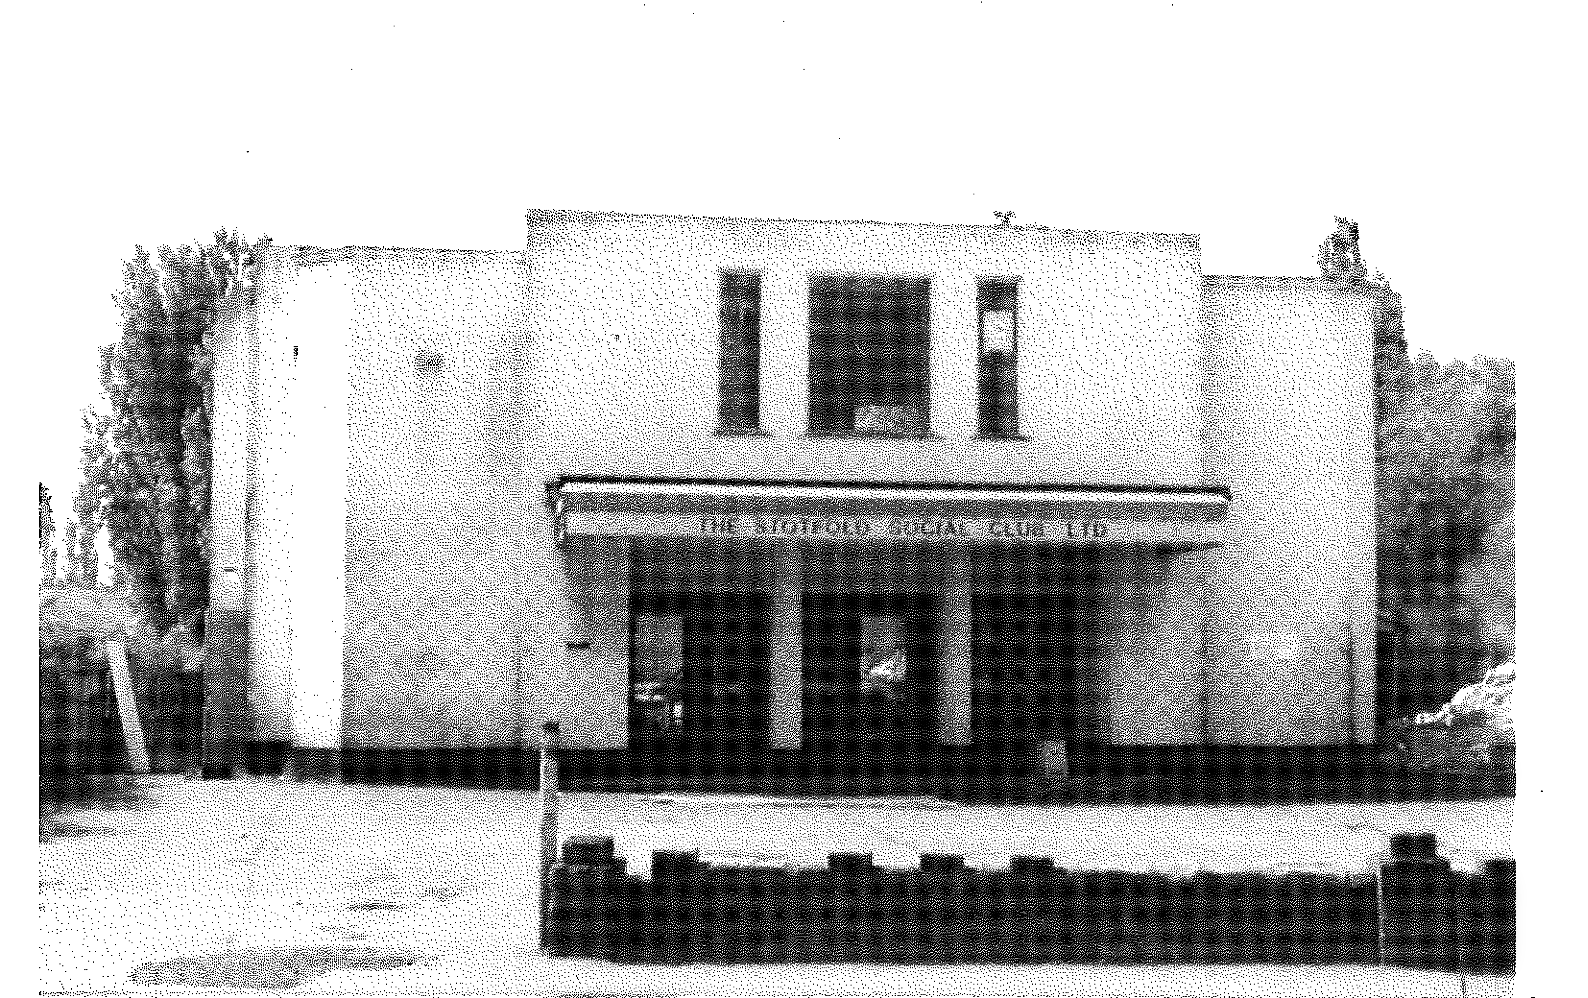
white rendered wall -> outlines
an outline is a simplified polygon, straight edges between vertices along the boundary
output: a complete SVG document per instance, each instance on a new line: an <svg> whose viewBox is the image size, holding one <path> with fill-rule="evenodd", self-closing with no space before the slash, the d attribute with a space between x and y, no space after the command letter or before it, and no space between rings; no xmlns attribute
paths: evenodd
<svg viewBox="0 0 1588 998"><path fill-rule="evenodd" d="M1324 744L1373 739L1376 613L1372 333L1370 301L1313 280L1209 277L1203 310L1210 352L1208 474L1231 489L1232 498L1223 544L1210 567L1209 666L1210 741L1231 744Z"/></svg>
<svg viewBox="0 0 1588 998"><path fill-rule="evenodd" d="M1199 244L1194 236L983 227L685 218L566 212L531 212L529 223L529 288L536 354L534 381L546 406L533 421L535 458L560 474L883 481L1201 484L1203 419ZM930 438L913 440L807 437L809 275L834 271L922 276L931 282ZM762 424L766 437L717 436L718 280L723 267L761 270ZM1020 277L1019 385L1023 441L976 438L977 276Z"/></svg>
<svg viewBox="0 0 1588 998"><path fill-rule="evenodd" d="M342 740L348 442L348 342L353 316L353 274L346 262L328 262L301 270L290 306L292 313L313 318L295 329L293 443L288 459L295 485L291 587L292 611L293 741L298 748L340 749Z"/></svg>
<svg viewBox="0 0 1588 998"><path fill-rule="evenodd" d="M252 418L249 426L250 476L247 517L249 533L247 582L251 636L248 693L257 738L267 741L293 740L293 575L296 473L290 456L294 443L295 411L293 387L297 370L290 351L294 340L306 336L314 315L296 302L298 274L293 264L268 253L261 255L251 350L255 375Z"/></svg>

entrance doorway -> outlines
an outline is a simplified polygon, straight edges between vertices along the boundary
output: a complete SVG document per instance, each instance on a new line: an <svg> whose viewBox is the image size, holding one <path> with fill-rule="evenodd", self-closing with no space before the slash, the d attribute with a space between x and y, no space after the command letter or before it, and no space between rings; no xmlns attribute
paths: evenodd
<svg viewBox="0 0 1588 998"><path fill-rule="evenodd" d="M841 595L805 595L803 602L803 710L805 743L809 745L918 745L933 742L936 734L936 695L933 597L918 594L866 593Z"/></svg>
<svg viewBox="0 0 1588 998"><path fill-rule="evenodd" d="M1075 595L1027 595L981 594L973 597L971 732L973 744L1010 745L1053 739L1072 741L1091 730L1094 711L1088 692L1086 663L1095 650L1094 631L1082 600Z"/></svg>
<svg viewBox="0 0 1588 998"><path fill-rule="evenodd" d="M764 744L768 730L769 603L764 595L708 592L666 593L639 592L632 595L629 723L631 743Z"/></svg>

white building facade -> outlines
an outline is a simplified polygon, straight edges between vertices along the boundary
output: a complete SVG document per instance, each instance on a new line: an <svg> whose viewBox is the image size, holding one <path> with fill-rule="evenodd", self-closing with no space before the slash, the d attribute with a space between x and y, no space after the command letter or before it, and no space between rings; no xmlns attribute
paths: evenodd
<svg viewBox="0 0 1588 998"><path fill-rule="evenodd" d="M1195 236L996 227L724 219L533 210L522 253L271 246L215 340L212 634L223 635L212 681L235 708L235 737L335 763L345 753L533 747L547 719L572 747L630 753L690 746L839 754L866 746L998 747L1052 739L1075 745L1332 745L1372 740L1374 692L1374 463L1371 303L1313 279L1204 276Z"/></svg>

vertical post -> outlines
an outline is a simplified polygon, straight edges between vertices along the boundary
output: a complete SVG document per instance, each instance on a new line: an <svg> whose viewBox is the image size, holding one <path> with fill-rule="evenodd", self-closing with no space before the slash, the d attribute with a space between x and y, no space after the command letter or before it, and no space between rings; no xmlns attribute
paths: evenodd
<svg viewBox="0 0 1588 998"><path fill-rule="evenodd" d="M151 768L147 745L133 687L124 642L119 638L110 638L105 644L110 676L118 709L120 723L131 772L138 774L148 774Z"/></svg>
<svg viewBox="0 0 1588 998"><path fill-rule="evenodd" d="M1392 833L1389 852L1379 863L1378 879L1379 964L1429 969L1456 970L1455 916L1450 862L1438 855L1435 833Z"/></svg>
<svg viewBox="0 0 1588 998"><path fill-rule="evenodd" d="M790 541L779 544L775 554L772 604L769 706L769 744L774 749L799 749L802 743L803 677L803 638L802 634L803 560L799 547Z"/></svg>
<svg viewBox="0 0 1588 998"><path fill-rule="evenodd" d="M558 805L559 801L557 752L559 745L559 726L557 721L548 721L544 723L541 745L539 778L541 811L540 867L542 874L542 886L544 890L545 874L556 861L558 854Z"/></svg>
<svg viewBox="0 0 1588 998"><path fill-rule="evenodd" d="M939 743L946 746L968 746L971 740L971 715L973 636L971 577L968 550L951 550L947 559L938 636L938 729Z"/></svg>

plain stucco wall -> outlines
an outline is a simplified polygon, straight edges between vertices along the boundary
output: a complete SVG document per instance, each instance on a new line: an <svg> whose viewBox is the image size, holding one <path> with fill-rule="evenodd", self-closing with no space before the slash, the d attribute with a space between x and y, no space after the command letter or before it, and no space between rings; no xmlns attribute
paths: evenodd
<svg viewBox="0 0 1588 998"><path fill-rule="evenodd" d="M520 689L526 681L523 640L526 589L535 579L526 565L528 487L525 476L527 336L524 263L521 253L359 250L346 253L353 302L348 367L348 435L344 742L349 746L473 746L517 743L522 733Z"/></svg>
<svg viewBox="0 0 1588 998"><path fill-rule="evenodd" d="M526 594L532 576L525 553L527 490L524 474L526 321L523 254L277 247L264 253L256 305L249 590L254 632L250 684L258 736L313 748L514 744L520 738ZM441 359L436 366L422 361L422 351Z"/></svg>
<svg viewBox="0 0 1588 998"><path fill-rule="evenodd" d="M1209 277L1205 283L1204 320L1210 355L1207 454L1209 479L1230 487L1232 498L1223 546L1213 559L1209 630L1210 741L1239 744L1306 744L1369 741L1373 738L1375 582L1374 444L1370 305L1367 300L1313 280Z"/></svg>
<svg viewBox="0 0 1588 998"><path fill-rule="evenodd" d="M1112 744L1194 744L1205 740L1206 722L1203 697L1206 678L1203 629L1207 605L1208 552L1190 551L1167 558L1143 557L1128 560L1104 593L1106 648L1099 673L1106 692L1104 737Z"/></svg>
<svg viewBox="0 0 1588 998"><path fill-rule="evenodd" d="M627 745L630 665L630 543L628 538L591 537L570 539L565 591L539 586L531 601L539 606L543 600L562 609L559 619L566 620L566 629L553 632L538 661L539 669L535 707L543 717L558 720L565 743L584 747L615 748Z"/></svg>
<svg viewBox="0 0 1588 998"><path fill-rule="evenodd" d="M291 347L296 343L314 346L322 329L336 322L336 315L317 315L314 279L304 280L294 265L269 251L261 255L250 349L254 374L252 419L248 438L251 456L248 521L250 536L247 581L251 632L249 696L259 739L270 741L293 741L293 673L295 514L294 434L297 408L294 389L296 369Z"/></svg>
<svg viewBox="0 0 1588 998"><path fill-rule="evenodd" d="M840 480L1059 482L1189 485L1201 483L1202 410L1199 247L1194 236L1095 233L1036 229L660 217L568 212L531 212L529 222L530 291L536 342L547 346L537 361L536 451L551 469L569 474ZM807 437L808 281L810 274L835 271L925 276L931 278L931 424L934 440L816 439ZM718 274L721 268L748 268L762 271L762 437L717 437ZM1019 359L1020 426L1028 441L976 440L977 275L1020 277Z"/></svg>
<svg viewBox="0 0 1588 998"><path fill-rule="evenodd" d="M350 443L349 397L350 349L357 325L355 268L345 259L311 260L301 264L288 301L286 321L276 327L291 340L291 439L283 462L292 485L291 570L292 635L291 668L291 713L294 744L300 748L337 749L342 745L346 594L348 476Z"/></svg>

